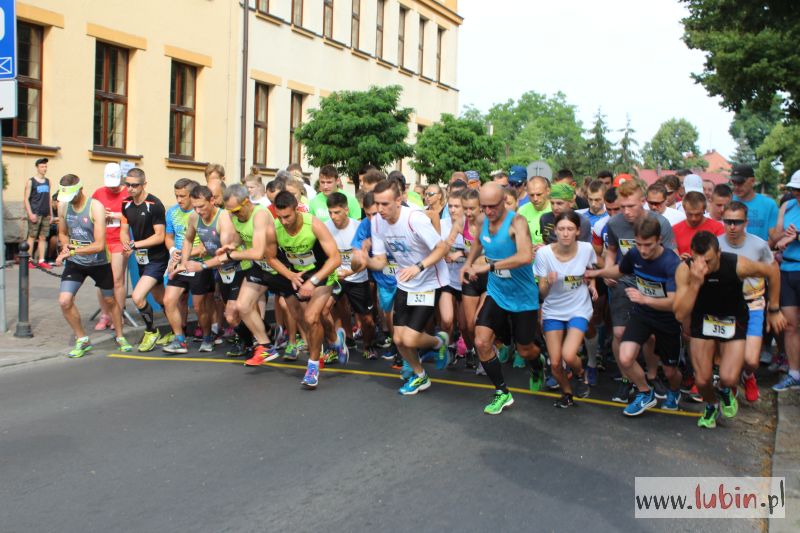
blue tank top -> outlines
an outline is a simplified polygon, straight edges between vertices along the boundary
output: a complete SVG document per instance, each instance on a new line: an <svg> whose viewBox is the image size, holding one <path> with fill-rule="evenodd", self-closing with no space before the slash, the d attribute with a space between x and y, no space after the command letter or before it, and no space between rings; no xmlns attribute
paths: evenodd
<svg viewBox="0 0 800 533"><path fill-rule="evenodd" d="M517 312L537 310L539 306L538 287L534 278L532 265L528 264L514 269L497 270L489 274L487 292L500 307L509 312ZM496 235L489 232L489 220L485 217L480 235L480 240L487 260L498 261L515 255L517 251L515 240L510 236L510 228L515 215L515 211L509 211Z"/></svg>
<svg viewBox="0 0 800 533"><path fill-rule="evenodd" d="M796 240L789 244L783 252L783 261L780 266L780 270L789 272L800 271L800 241ZM795 228L800 228L800 207L796 199L791 199L786 204L783 221L783 229L788 228L790 224L794 224Z"/></svg>

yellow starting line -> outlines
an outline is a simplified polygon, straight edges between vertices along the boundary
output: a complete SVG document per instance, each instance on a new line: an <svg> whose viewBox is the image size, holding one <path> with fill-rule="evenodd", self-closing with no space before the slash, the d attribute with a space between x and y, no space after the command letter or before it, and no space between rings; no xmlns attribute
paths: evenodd
<svg viewBox="0 0 800 533"><path fill-rule="evenodd" d="M228 364L237 364L242 365L242 360L238 359L205 358L201 357L171 357L147 356L111 353L107 357L111 358L147 361L190 362ZM400 379L399 374L363 370L323 367L320 372L329 373L336 373ZM437 378L430 377L431 381L435 383L471 388L488 389L494 389L492 385ZM560 394L540 391L536 392L521 388L509 387L510 391L519 394L556 398L560 398ZM591 398L574 398L575 401L620 409L620 404L613 402ZM654 408L649 411L671 415L699 418L702 414L688 411L671 411L658 408ZM307 366L303 365L271 362L263 365L269 367L305 370Z"/></svg>

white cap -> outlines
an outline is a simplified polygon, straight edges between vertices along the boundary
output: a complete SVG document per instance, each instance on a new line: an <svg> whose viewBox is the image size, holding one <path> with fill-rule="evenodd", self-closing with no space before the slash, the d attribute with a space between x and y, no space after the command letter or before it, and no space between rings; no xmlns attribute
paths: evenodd
<svg viewBox="0 0 800 533"><path fill-rule="evenodd" d="M786 188L791 189L800 189L800 170L796 170L792 175L790 181L786 184Z"/></svg>
<svg viewBox="0 0 800 533"><path fill-rule="evenodd" d="M106 164L104 172L104 185L107 187L118 187L121 183L121 172L120 165L114 162Z"/></svg>
<svg viewBox="0 0 800 533"><path fill-rule="evenodd" d="M702 179L699 175L693 174L688 174L684 179L683 184L685 193L694 192L704 193Z"/></svg>

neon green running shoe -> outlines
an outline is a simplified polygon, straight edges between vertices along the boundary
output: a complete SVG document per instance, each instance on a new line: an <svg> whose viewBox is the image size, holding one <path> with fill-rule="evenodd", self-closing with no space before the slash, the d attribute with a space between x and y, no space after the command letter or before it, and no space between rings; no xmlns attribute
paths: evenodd
<svg viewBox="0 0 800 533"><path fill-rule="evenodd" d="M158 330L151 332L145 332L140 343L138 347L138 352L148 352L153 350L160 336Z"/></svg>
<svg viewBox="0 0 800 533"><path fill-rule="evenodd" d="M91 344L89 337L82 337L84 338L77 339L74 347L69 353L68 351L67 357L72 358L80 358L86 355L93 347Z"/></svg>
<svg viewBox="0 0 800 533"><path fill-rule="evenodd" d="M721 389L719 393L722 400L720 404L720 409L723 417L728 418L734 418L738 412L738 402L735 396L730 389Z"/></svg>
<svg viewBox="0 0 800 533"><path fill-rule="evenodd" d="M119 347L120 351L125 352L130 352L133 350L133 346L124 338L126 337L116 337L116 341Z"/></svg>
<svg viewBox="0 0 800 533"><path fill-rule="evenodd" d="M172 332L168 334L160 337L158 341L156 343L157 346L166 346L173 342L175 340L175 336Z"/></svg>
<svg viewBox="0 0 800 533"><path fill-rule="evenodd" d="M338 353L335 349L330 348L326 348L323 352L321 357L325 364L335 364L339 362L339 358Z"/></svg>
<svg viewBox="0 0 800 533"><path fill-rule="evenodd" d="M703 415L699 418L697 423L698 427L711 429L716 428L716 420L719 415L719 408L715 405L707 404L704 411Z"/></svg>
<svg viewBox="0 0 800 533"><path fill-rule="evenodd" d="M544 372L545 358L541 353L538 359L531 362L531 366L529 368L529 390L535 392L543 391L544 385Z"/></svg>
<svg viewBox="0 0 800 533"><path fill-rule="evenodd" d="M497 390L491 403L484 408L484 413L492 415L500 414L504 408L511 406L514 402L513 398L510 392L504 392Z"/></svg>

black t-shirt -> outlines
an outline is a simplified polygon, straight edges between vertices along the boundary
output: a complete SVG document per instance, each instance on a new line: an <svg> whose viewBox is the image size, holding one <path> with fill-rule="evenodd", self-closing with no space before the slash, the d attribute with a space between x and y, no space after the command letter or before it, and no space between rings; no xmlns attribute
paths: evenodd
<svg viewBox="0 0 800 533"><path fill-rule="evenodd" d="M588 201L584 198L580 196L576 196L575 202L577 207L575 208L578 209L585 209L589 208L589 206Z"/></svg>
<svg viewBox="0 0 800 533"><path fill-rule="evenodd" d="M132 232L134 241L141 241L155 234L154 225L166 225L165 209L161 201L149 193L144 201L138 207L130 197L123 201L122 213ZM168 262L169 255L166 247L163 243L147 249L147 255L150 262Z"/></svg>

